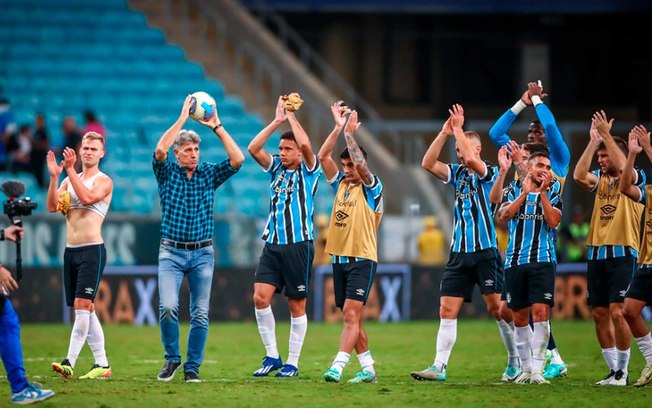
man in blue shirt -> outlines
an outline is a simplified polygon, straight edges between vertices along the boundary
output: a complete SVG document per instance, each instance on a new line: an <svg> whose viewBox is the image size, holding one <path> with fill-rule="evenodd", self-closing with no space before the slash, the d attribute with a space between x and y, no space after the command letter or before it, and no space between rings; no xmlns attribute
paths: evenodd
<svg viewBox="0 0 652 408"><path fill-rule="evenodd" d="M509 237L505 263L505 282L507 303L513 312L515 328L515 339L521 362L522 371L514 382L539 384L548 382L543 376L545 349L549 339L549 324L550 308L554 305L555 271L556 259L554 249L553 231L560 222L563 209L561 199L553 185L559 182L552 177L548 154L544 152L535 152L528 159L529 174L522 180L515 180L506 189L503 196L503 202L498 215L499 222L508 222ZM530 311L532 315L534 329L532 334L529 324Z"/></svg>
<svg viewBox="0 0 652 408"><path fill-rule="evenodd" d="M283 97L279 97L274 120L255 137L248 147L248 151L256 161L270 176L270 211L262 238L265 245L255 272L254 295L255 314L259 332L266 351L261 367L252 374L257 377L268 376L270 372L278 370L275 377L294 377L299 375L298 366L299 357L307 329L307 317L305 312L314 255L313 238L313 221L314 203L321 167L311 147L310 140L295 116L294 110L286 105ZM291 316L288 358L284 366L276 344L275 320L271 305L273 293L280 293L284 288ZM277 155L272 155L263 148L266 142L273 133L287 119L292 129L282 134ZM292 98L299 98L299 94L292 94Z"/></svg>
<svg viewBox="0 0 652 408"><path fill-rule="evenodd" d="M156 147L152 164L158 185L162 215L161 238L159 253L159 317L162 341L165 351L166 363L158 375L158 381L171 381L182 365L179 347L178 297L182 280L186 275L190 294L190 329L188 341L187 362L183 365L185 382L201 382L198 376L207 337L210 293L214 268L213 230L214 191L240 169L245 157L235 142L222 125L216 112L209 120L199 122L211 129L224 145L228 158L220 163L199 162L199 144L201 140L195 132L181 129L188 118L192 98L189 94L185 100L179 118L161 137ZM173 162L167 157L171 146L177 161Z"/></svg>

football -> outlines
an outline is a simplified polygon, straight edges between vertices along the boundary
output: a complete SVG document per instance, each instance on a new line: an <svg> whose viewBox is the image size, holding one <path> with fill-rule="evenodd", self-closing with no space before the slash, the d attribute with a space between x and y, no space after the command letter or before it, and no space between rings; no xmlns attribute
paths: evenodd
<svg viewBox="0 0 652 408"><path fill-rule="evenodd" d="M212 117L216 112L216 103L213 97L207 93L202 91L199 91L192 94L192 98L190 107L189 112L190 117L195 120L199 120L206 121Z"/></svg>

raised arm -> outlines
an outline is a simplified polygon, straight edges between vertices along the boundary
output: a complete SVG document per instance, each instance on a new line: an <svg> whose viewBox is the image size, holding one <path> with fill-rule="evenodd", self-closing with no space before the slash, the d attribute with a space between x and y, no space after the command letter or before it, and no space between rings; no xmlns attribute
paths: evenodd
<svg viewBox="0 0 652 408"><path fill-rule="evenodd" d="M590 166L594 156L598 148L602 142L602 138L597 130L593 121L592 122L590 132L590 139L578 162L577 163L574 172L573 177L576 182L583 187L589 190L593 190L598 182L598 178L594 174L590 172Z"/></svg>
<svg viewBox="0 0 652 408"><path fill-rule="evenodd" d="M500 204L502 199L504 182L507 174L511 166L512 162L506 145L500 148L498 155L498 159L499 169L498 176L490 192L489 201L493 204Z"/></svg>
<svg viewBox="0 0 652 408"><path fill-rule="evenodd" d="M316 163L316 158L314 153L308 136L296 117L294 111L287 111L286 114L287 118L292 130L296 141L302 153L303 159L309 169L313 169ZM297 93L291 95L299 96Z"/></svg>
<svg viewBox="0 0 652 408"><path fill-rule="evenodd" d="M58 181L63 169L63 163L57 164L54 153L50 150L48 151L46 160L48 171L50 175L50 180L46 200L46 207L49 212L55 212L60 192L63 190L65 182L58 189Z"/></svg>
<svg viewBox="0 0 652 408"><path fill-rule="evenodd" d="M622 177L619 184L619 188L622 193L637 203L641 197L641 192L639 188L633 184L634 164L636 157L643 149L640 144L638 135L633 129L629 136L628 153L623 174L627 174L629 176Z"/></svg>
<svg viewBox="0 0 652 408"><path fill-rule="evenodd" d="M275 112L275 117L273 121L258 133L250 143L248 147L248 151L259 165L265 169L269 168L272 158L270 153L263 149L263 147L269 138L287 118L285 110L283 106L284 101L280 95L279 97Z"/></svg>
<svg viewBox="0 0 652 408"><path fill-rule="evenodd" d="M610 159L616 168L622 171L624 167L626 159L625 155L615 142L610 132L614 121L614 119L608 119L606 113L603 111L598 111L593 116L593 120L595 123L596 128L603 140L609 154Z"/></svg>
<svg viewBox="0 0 652 408"><path fill-rule="evenodd" d="M538 117L544 129L551 159L551 166L557 175L564 178L568 172L570 161L570 151L557 125L554 117L552 113L542 100L545 96L542 86L538 83L533 82L528 84L528 93L534 106Z"/></svg>
<svg viewBox="0 0 652 408"><path fill-rule="evenodd" d="M451 115L451 123L458 150L464 161L466 166L482 177L486 175L487 169L486 164L480 159L476 145L472 144L470 140L466 136L463 131L464 115L464 111L462 105L456 104L448 111Z"/></svg>
<svg viewBox="0 0 652 408"><path fill-rule="evenodd" d="M103 200L112 193L113 187L112 180L108 177L97 177L91 188L86 187L75 170L76 156L75 150L69 147L65 147L63 153L63 167L68 175L68 180L72 186L81 204L86 205L90 205Z"/></svg>
<svg viewBox="0 0 652 408"><path fill-rule="evenodd" d="M520 113L528 106L532 106L532 102L526 90L518 101L499 118L489 131L489 137L498 149L508 143L511 139L506 133Z"/></svg>
<svg viewBox="0 0 652 408"><path fill-rule="evenodd" d="M327 180L332 180L338 172L337 164L332 157L333 151L336 145L337 140L346 123L346 115L341 105L342 101L339 101L331 105L331 110L335 123L335 127L326 139L318 152L318 157Z"/></svg>
<svg viewBox="0 0 652 408"><path fill-rule="evenodd" d="M207 121L199 120L200 123L210 128L218 137L224 146L228 157L229 157L231 167L238 170L242 165L245 158L243 152L231 136L223 126L217 112Z"/></svg>
<svg viewBox="0 0 652 408"><path fill-rule="evenodd" d="M367 166L367 164L363 154L353 136L361 124L358 120L358 114L356 110L353 110L349 117L344 129L345 141L352 161L362 180L365 185L370 186L373 182L373 177Z"/></svg>
<svg viewBox="0 0 652 408"><path fill-rule="evenodd" d="M652 147L650 141L650 134L647 130L643 125L637 125L632 129L637 135L639 144L645 152L651 162L652 160Z"/></svg>
<svg viewBox="0 0 652 408"><path fill-rule="evenodd" d="M509 150L510 157L515 167L518 178L522 180L526 177L528 173L528 169L524 152L524 148L513 140L510 140L507 146Z"/></svg>
<svg viewBox="0 0 652 408"><path fill-rule="evenodd" d="M168 154L179 132L189 117L189 111L192 99L192 95L188 95L185 100L179 116L173 125L162 135L157 144L155 152L155 157L157 161L161 162L167 159Z"/></svg>
<svg viewBox="0 0 652 408"><path fill-rule="evenodd" d="M443 125L441 130L429 147L422 160L422 167L433 175L446 182L448 181L449 174L448 165L438 160L442 149L448 138L449 137L453 136L453 130L451 126L451 118L449 117Z"/></svg>

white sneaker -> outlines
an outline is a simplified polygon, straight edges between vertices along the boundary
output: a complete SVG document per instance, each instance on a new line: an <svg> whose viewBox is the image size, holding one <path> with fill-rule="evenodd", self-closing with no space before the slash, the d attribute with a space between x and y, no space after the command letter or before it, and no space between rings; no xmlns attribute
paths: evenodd
<svg viewBox="0 0 652 408"><path fill-rule="evenodd" d="M520 384L526 384L530 383L531 372L529 371L521 371L521 372L516 378L513 383Z"/></svg>
<svg viewBox="0 0 652 408"><path fill-rule="evenodd" d="M532 373L530 377L529 383L532 384L550 384L550 382L544 378L542 374L540 373Z"/></svg>
<svg viewBox="0 0 652 408"><path fill-rule="evenodd" d="M608 385L617 386L626 386L629 384L628 381L628 376L627 372L623 372L622 370L618 370L615 374L611 380Z"/></svg>
<svg viewBox="0 0 652 408"><path fill-rule="evenodd" d="M613 370L611 370L603 379L595 383L597 385L609 385L613 377L615 376L616 372Z"/></svg>

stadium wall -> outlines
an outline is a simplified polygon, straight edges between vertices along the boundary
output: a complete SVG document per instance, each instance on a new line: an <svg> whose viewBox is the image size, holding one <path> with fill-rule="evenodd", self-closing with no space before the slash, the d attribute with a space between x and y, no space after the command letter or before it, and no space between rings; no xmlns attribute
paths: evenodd
<svg viewBox="0 0 652 408"><path fill-rule="evenodd" d="M408 320L435 320L439 306L439 283L444 267L426 267L407 264L380 264L364 313L366 319L384 322L398 322ZM157 266L108 266L97 292L96 311L102 321L111 324L158 325L158 303ZM19 290L12 297L22 322L71 322L72 308L65 307L61 268L25 268ZM210 317L212 322L237 321L253 321L253 267L243 268L216 268L213 280ZM555 298L554 319L590 319L590 313L585 299L586 281L583 274L571 271L558 274ZM307 314L312 321L334 322L340 320L340 314L333 304L333 287L330 266L319 266L314 269ZM459 315L463 318L489 318L477 289L472 302L464 305ZM288 320L289 316L284 296L274 296L273 307L278 320ZM180 295L180 305L179 316L182 321L189 321L188 292L184 282Z"/></svg>

